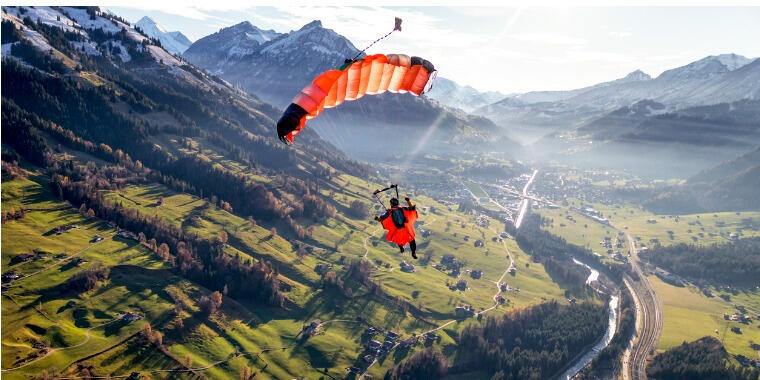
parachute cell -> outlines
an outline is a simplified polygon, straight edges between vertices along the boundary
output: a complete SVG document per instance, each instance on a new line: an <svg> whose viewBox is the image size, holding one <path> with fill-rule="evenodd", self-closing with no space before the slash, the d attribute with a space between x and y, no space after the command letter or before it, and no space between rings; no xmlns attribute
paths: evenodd
<svg viewBox="0 0 760 380"><path fill-rule="evenodd" d="M419 57L411 57L401 54L376 54L348 64L340 70L329 70L319 75L295 97L278 122L277 129L279 138L286 143L292 143L295 137L304 127L307 119L315 118L326 108L336 107L345 101L357 100L366 95L382 94L387 91L394 93L409 93L419 96L429 91L436 76L436 71L432 63Z"/></svg>

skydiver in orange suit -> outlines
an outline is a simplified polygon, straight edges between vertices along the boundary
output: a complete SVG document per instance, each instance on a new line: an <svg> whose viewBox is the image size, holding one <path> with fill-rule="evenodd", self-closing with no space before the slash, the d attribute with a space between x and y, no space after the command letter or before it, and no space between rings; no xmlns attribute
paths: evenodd
<svg viewBox="0 0 760 380"><path fill-rule="evenodd" d="M384 229L388 231L386 239L397 244L402 254L404 251L404 245L408 243L411 250L411 254L414 259L418 258L416 254L416 246L414 224L418 217L415 205L413 205L409 197L404 197L409 207L399 207L399 202L397 198L391 198L390 202L391 208L386 210L381 216L373 218L381 223Z"/></svg>

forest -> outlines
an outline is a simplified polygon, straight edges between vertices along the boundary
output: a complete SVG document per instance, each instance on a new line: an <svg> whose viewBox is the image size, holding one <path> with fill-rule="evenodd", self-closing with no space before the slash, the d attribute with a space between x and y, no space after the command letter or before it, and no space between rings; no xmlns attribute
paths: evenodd
<svg viewBox="0 0 760 380"><path fill-rule="evenodd" d="M656 245L640 253L642 258L677 275L682 276L698 284L710 283L742 287L756 286L760 275L760 238L752 237L719 244L705 246L682 243L668 246Z"/></svg>
<svg viewBox="0 0 760 380"><path fill-rule="evenodd" d="M457 363L449 369L451 373L462 373L484 369L496 379L542 379L556 376L567 363L603 336L607 321L607 310L605 305L585 302L580 304L566 305L552 301L519 310L513 310L501 316L490 316L484 319L480 325L469 325L463 330L457 349Z"/></svg>
<svg viewBox="0 0 760 380"><path fill-rule="evenodd" d="M647 374L650 378L667 380L672 379L704 379L727 380L757 380L760 376L760 370L749 367L742 367L731 364L728 360L729 356L721 343L714 337L706 336L696 341L688 343L686 342L665 352L656 355L647 369Z"/></svg>

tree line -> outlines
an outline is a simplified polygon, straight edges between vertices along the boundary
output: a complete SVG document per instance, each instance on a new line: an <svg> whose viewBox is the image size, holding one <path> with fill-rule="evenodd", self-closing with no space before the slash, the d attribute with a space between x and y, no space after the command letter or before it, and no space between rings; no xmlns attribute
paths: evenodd
<svg viewBox="0 0 760 380"><path fill-rule="evenodd" d="M714 244L706 246L682 243L668 246L656 245L645 251L640 252L640 256L650 262L671 272L684 277L698 284L716 283L722 285L739 286L744 287L757 285L760 278L760 237L750 237L720 244Z"/></svg>
<svg viewBox="0 0 760 380"><path fill-rule="evenodd" d="M677 346L655 356L652 361L647 367L646 371L649 378L653 378L666 380L671 379L704 379L727 380L757 380L760 376L760 370L754 368L738 366L730 363L728 354L722 344L715 338L708 335L693 342L684 342L679 346Z"/></svg>

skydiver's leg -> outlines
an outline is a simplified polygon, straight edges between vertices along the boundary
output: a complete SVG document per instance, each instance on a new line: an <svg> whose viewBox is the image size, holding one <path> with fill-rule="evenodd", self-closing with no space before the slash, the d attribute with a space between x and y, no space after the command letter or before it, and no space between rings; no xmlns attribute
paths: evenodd
<svg viewBox="0 0 760 380"><path fill-rule="evenodd" d="M405 252L404 247L403 245L399 244L398 243L399 250L400 248L400 253L404 253Z"/></svg>
<svg viewBox="0 0 760 380"><path fill-rule="evenodd" d="M411 240L409 244L411 251L412 256L415 260L416 259L418 258L416 254L416 242L413 238L413 240Z"/></svg>

